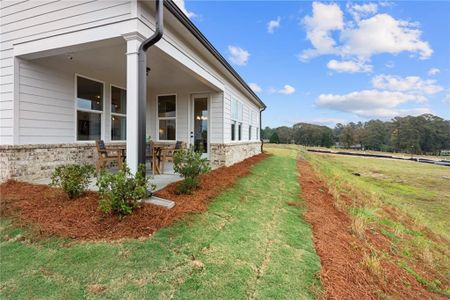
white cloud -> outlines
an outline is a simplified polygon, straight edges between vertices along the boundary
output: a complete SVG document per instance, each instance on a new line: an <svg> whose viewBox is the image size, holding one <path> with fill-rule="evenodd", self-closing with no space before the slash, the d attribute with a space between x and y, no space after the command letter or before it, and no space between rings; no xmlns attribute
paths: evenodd
<svg viewBox="0 0 450 300"><path fill-rule="evenodd" d="M262 92L262 89L258 84L254 83L249 83L249 87L256 93Z"/></svg>
<svg viewBox="0 0 450 300"><path fill-rule="evenodd" d="M437 85L435 80L424 80L417 76L411 76L403 77L392 75L377 75L372 80L372 84L375 88L396 91L415 93L432 95L444 90L441 86Z"/></svg>
<svg viewBox="0 0 450 300"><path fill-rule="evenodd" d="M323 125L333 127L338 123L344 124L348 122L347 120L338 118L317 118L307 122L310 123L319 125Z"/></svg>
<svg viewBox="0 0 450 300"><path fill-rule="evenodd" d="M343 13L337 4L325 4L317 2L313 2L313 16L307 16L302 20L307 29L307 37L315 48L313 49L306 50L298 56L303 61L318 55L335 53L336 51L335 47L336 43L331 34L332 31L338 30L342 30L344 27Z"/></svg>
<svg viewBox="0 0 450 300"><path fill-rule="evenodd" d="M282 19L278 16L276 20L270 20L267 25L267 29L268 33L273 33L275 29L280 27L281 20Z"/></svg>
<svg viewBox="0 0 450 300"><path fill-rule="evenodd" d="M438 74L439 72L440 74L440 69L436 68L431 68L430 70L429 68L428 74L427 72L428 76L433 76Z"/></svg>
<svg viewBox="0 0 450 300"><path fill-rule="evenodd" d="M359 21L362 17L367 17L376 13L377 13L378 9L378 5L374 3L365 3L363 4L347 4L347 8L348 12L352 15L355 20L355 21Z"/></svg>
<svg viewBox="0 0 450 300"><path fill-rule="evenodd" d="M406 52L419 53L421 59L425 59L430 57L433 51L430 47L428 43L421 40L421 32L414 23L398 20L387 14L378 14L367 19L361 20L355 28L348 28L341 32L340 40L342 41L341 54L346 55L356 56L360 58L369 59L372 55L384 53L397 54L401 52Z"/></svg>
<svg viewBox="0 0 450 300"><path fill-rule="evenodd" d="M414 111L410 109L406 110L397 108L399 105L411 102L421 103L426 101L425 97L421 95L416 95L395 91L361 90L363 91L357 91L346 94L322 94L317 98L316 103L319 107L345 112L353 113L361 117L376 117L387 118L410 113L429 112L429 108L415 108Z"/></svg>
<svg viewBox="0 0 450 300"><path fill-rule="evenodd" d="M195 13L187 10L185 4L185 0L173 0L175 3L183 12L188 18L192 18L198 16Z"/></svg>
<svg viewBox="0 0 450 300"><path fill-rule="evenodd" d="M286 84L283 88L277 91L278 93L288 95L293 94L295 92L295 88L293 86Z"/></svg>
<svg viewBox="0 0 450 300"><path fill-rule="evenodd" d="M328 62L327 67L331 70L341 73L345 72L349 73L366 72L371 72L373 68L373 66L368 64L365 64L364 62L348 60L349 61L338 61L333 59Z"/></svg>
<svg viewBox="0 0 450 300"><path fill-rule="evenodd" d="M246 65L247 62L250 56L250 53L247 51L239 47L230 45L229 47L228 45L228 49L230 53L230 57L229 58L231 62L237 65L242 66Z"/></svg>
<svg viewBox="0 0 450 300"><path fill-rule="evenodd" d="M351 59L361 61L369 61L373 55L385 53L396 54L403 52L409 52L413 54L418 54L420 59L428 59L433 52L429 44L421 39L421 32L417 23L395 19L390 15L382 13L375 14L377 10L377 5L372 3L348 5L348 10L356 20L344 22L343 12L337 3L327 4L313 2L312 16L307 16L303 19L306 29L307 38L314 48L303 50L299 55L299 59L304 61L320 55L336 55L346 59Z"/></svg>

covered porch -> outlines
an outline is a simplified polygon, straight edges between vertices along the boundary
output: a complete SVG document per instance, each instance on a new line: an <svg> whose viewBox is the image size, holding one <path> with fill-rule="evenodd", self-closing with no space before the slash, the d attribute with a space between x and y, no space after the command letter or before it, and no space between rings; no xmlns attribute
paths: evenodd
<svg viewBox="0 0 450 300"><path fill-rule="evenodd" d="M27 121L28 113L21 114L22 132L19 136L20 144L32 144L42 138L53 143L79 143L93 144L97 140L103 140L108 145L126 147L126 162L134 173L137 169L137 74L136 46L142 37L135 35L128 35L123 37L90 43L81 47L69 48L21 57L19 61L21 110L33 110L32 122ZM193 146L208 158L210 154L210 146L212 139L220 140L220 133L223 126L222 110L223 91L181 62L157 47L148 50L147 82L146 134L148 141L171 144L181 141L187 146ZM168 163L160 176L155 176L155 181L161 180L160 185L179 178ZM148 166L147 173L152 173Z"/></svg>

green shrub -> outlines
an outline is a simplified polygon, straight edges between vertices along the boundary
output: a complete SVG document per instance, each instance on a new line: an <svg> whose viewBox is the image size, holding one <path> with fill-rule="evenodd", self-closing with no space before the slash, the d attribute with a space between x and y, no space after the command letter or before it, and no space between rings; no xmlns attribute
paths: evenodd
<svg viewBox="0 0 450 300"><path fill-rule="evenodd" d="M197 188L199 183L199 176L204 173L208 172L210 168L209 164L206 158L202 158L202 153L194 151L193 146L187 150L183 149L176 152L174 156L174 171L180 174L184 179L182 182L178 183L176 190L177 193L187 194L191 194L193 190Z"/></svg>
<svg viewBox="0 0 450 300"><path fill-rule="evenodd" d="M51 184L49 185L60 187L66 192L70 199L76 198L86 190L92 177L95 173L95 167L92 165L83 165L71 164L57 167L53 172L51 176Z"/></svg>
<svg viewBox="0 0 450 300"><path fill-rule="evenodd" d="M148 179L145 175L145 167L143 164L139 166L138 172L133 176L125 163L122 167L116 174L102 172L97 180L97 185L99 190L100 198L99 205L101 210L106 213L113 213L122 217L133 212L134 209L138 207L139 203L138 201L148 197L155 188L153 185L149 185Z"/></svg>

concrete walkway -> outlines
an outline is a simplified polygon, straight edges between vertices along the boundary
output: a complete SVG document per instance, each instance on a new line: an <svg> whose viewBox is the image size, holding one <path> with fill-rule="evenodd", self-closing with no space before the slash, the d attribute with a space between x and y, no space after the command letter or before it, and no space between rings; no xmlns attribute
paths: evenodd
<svg viewBox="0 0 450 300"><path fill-rule="evenodd" d="M150 183L155 185L156 187L155 191L162 189L171 183L176 182L182 180L182 177L174 172L172 163L169 162L165 164L164 170L164 174L152 176L149 166L147 169L147 174L150 178ZM44 178L46 179L30 180L29 182L40 184L49 184L52 180L49 178ZM97 191L98 189L96 185L96 178L93 178L88 188L88 189L93 191ZM108 171L113 172L117 172L118 168L109 168Z"/></svg>

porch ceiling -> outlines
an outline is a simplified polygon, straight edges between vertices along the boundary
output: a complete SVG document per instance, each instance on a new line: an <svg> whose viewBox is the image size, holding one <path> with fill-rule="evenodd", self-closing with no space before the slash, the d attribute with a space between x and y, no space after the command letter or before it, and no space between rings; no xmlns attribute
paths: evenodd
<svg viewBox="0 0 450 300"><path fill-rule="evenodd" d="M113 81L126 83L126 43L122 40L114 42L110 41L108 47L104 47L94 46L88 49L35 59L37 63L68 72L83 74L83 70L89 70L87 76L94 76L101 81L103 76L107 76L109 79L114 77ZM171 91L175 88L188 88L203 89L204 91L217 90L205 80L199 77L184 66L166 54L156 47L152 47L148 52L148 66L151 70L148 79L148 85L150 89L156 89L159 91Z"/></svg>

